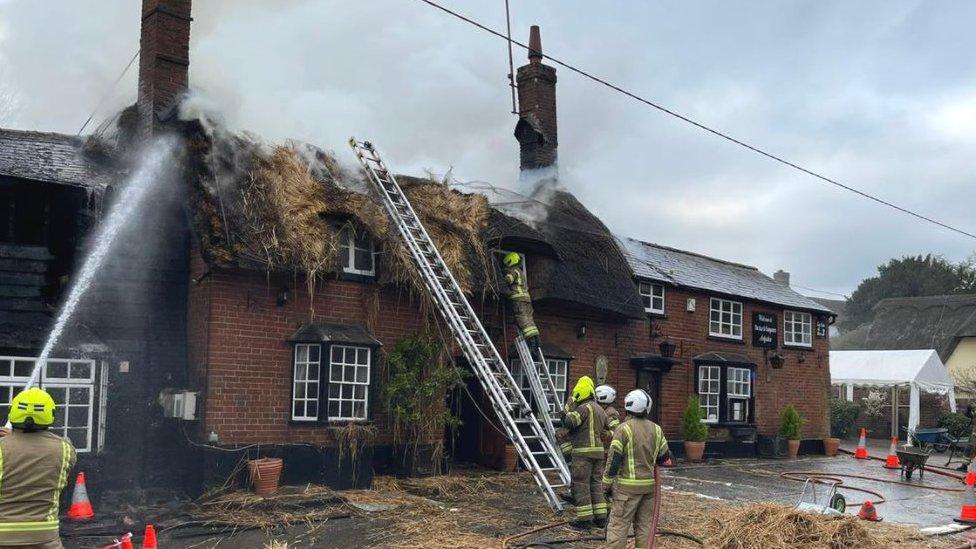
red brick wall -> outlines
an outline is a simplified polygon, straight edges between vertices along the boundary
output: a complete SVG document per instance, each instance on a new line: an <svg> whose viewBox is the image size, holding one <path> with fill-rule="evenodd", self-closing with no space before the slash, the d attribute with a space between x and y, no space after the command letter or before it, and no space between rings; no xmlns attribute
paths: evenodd
<svg viewBox="0 0 976 549"><path fill-rule="evenodd" d="M189 306L191 378L197 380L205 396L202 433L216 432L222 443L332 442L327 427L290 423L291 346L286 341L302 322L310 320L309 297L301 278L268 278L264 273L239 270L215 270L198 284L191 285ZM782 309L744 303L744 344L708 339L708 296L669 288L666 293L666 317L623 322L609 321L590 315L538 307L537 319L544 341L557 345L575 355L570 368L570 386L581 375L593 375L596 356L605 355L609 360L608 382L617 387L619 409L626 393L636 385L636 373L628 361L636 353L656 352L665 334L677 344L676 359L681 362L663 376L660 403L662 424L670 438L680 438L680 419L687 399L694 389L693 357L713 350L744 354L757 364L755 416L760 433L775 433L783 406L793 403L808 421L803 428L804 438L818 438L826 434L826 396L829 385L826 340L814 339L814 349L805 351L778 349L786 357L784 368L774 371L764 361L762 351L751 346L751 320L753 310L774 311L782 324ZM332 280L319 283L313 298L315 321L365 325L376 285ZM379 293L379 313L371 333L389 349L401 338L415 335L420 328L420 309L405 293L387 289ZM515 330L510 322L500 323L497 303L476 307L503 357L511 356L509 345ZM392 443L389 419L379 405L378 389L371 393L372 416L379 430L377 444ZM481 448L492 453L498 449L492 430L485 426ZM290 301L280 308L274 301L282 284L290 287ZM687 297L697 298L697 312L689 313L684 310ZM199 278L206 268L195 255L193 274ZM586 324L586 337L576 337L579 325Z"/></svg>

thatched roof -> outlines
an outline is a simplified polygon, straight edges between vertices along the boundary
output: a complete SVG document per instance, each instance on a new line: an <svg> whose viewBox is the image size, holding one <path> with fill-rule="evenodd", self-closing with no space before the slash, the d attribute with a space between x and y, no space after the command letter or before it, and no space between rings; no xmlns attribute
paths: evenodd
<svg viewBox="0 0 976 549"><path fill-rule="evenodd" d="M948 360L960 338L976 336L976 295L955 295L883 299L875 306L873 320L850 332L831 339L831 348L835 350L892 350L935 349L943 361Z"/></svg>

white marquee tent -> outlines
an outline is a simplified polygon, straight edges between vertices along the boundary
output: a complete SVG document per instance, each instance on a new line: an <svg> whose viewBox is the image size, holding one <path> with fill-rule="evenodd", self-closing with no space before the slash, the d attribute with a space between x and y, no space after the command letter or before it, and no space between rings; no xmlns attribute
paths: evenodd
<svg viewBox="0 0 976 549"><path fill-rule="evenodd" d="M918 427L920 412L920 395L922 391L947 396L951 412L956 412L956 407L953 380L935 350L927 350L877 350L855 351L830 351L831 384L845 386L848 400L853 400L853 387L858 386L891 388L905 386L910 387L909 415L907 428L912 432Z"/></svg>

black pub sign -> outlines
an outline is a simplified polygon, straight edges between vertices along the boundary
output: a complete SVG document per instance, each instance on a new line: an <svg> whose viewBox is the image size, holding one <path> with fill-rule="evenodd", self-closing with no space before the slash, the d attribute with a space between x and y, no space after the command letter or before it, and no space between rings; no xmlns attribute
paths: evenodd
<svg viewBox="0 0 976 549"><path fill-rule="evenodd" d="M752 332L753 336L753 346L756 347L773 349L777 347L777 314L766 312L754 312Z"/></svg>

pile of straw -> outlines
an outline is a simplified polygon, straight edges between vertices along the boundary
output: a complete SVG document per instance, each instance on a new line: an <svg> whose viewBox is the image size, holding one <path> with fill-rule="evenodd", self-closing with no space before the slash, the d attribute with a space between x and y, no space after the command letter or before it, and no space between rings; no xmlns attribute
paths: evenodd
<svg viewBox="0 0 976 549"><path fill-rule="evenodd" d="M295 524L310 524L344 516L348 516L348 512L342 509L344 499L327 487L312 485L301 491L289 491L282 489L279 493L269 496L260 496L248 491L235 491L195 504L190 514L193 518L196 525L223 527L270 529Z"/></svg>
<svg viewBox="0 0 976 549"><path fill-rule="evenodd" d="M426 295L423 286L407 250L378 199L360 175L343 171L332 155L306 145L292 144L268 148L246 137L213 132L188 140L188 150L195 161L191 162L191 177L197 180L194 219L206 258L222 266L239 261L260 265L270 272L294 272L306 274L310 293L322 275L339 272L340 230L367 231L379 245L379 283L401 285L416 295ZM491 212L486 198L481 195L464 195L436 181L402 176L398 180L464 292L483 286L493 274L482 234Z"/></svg>

